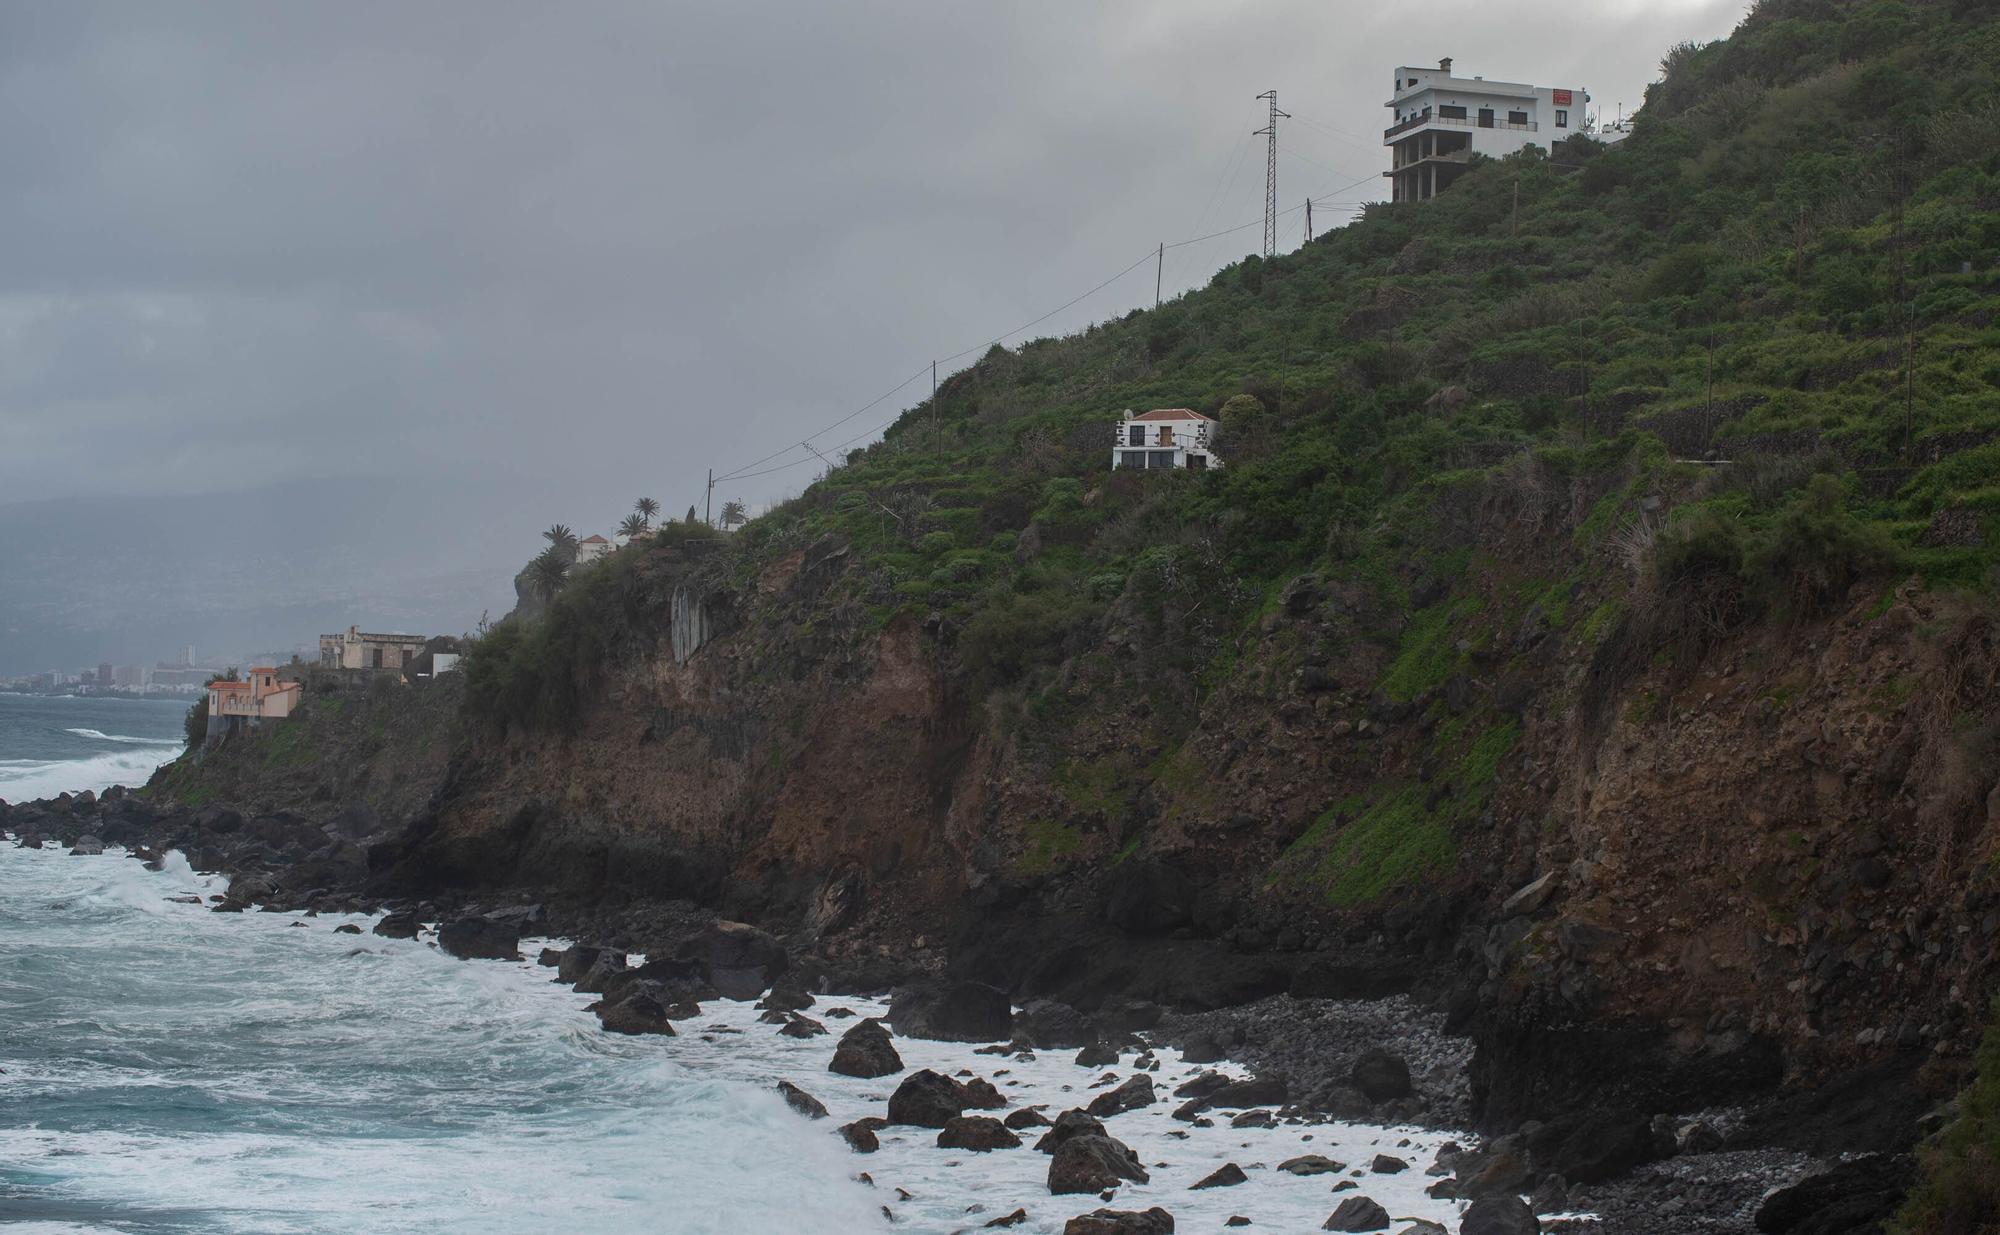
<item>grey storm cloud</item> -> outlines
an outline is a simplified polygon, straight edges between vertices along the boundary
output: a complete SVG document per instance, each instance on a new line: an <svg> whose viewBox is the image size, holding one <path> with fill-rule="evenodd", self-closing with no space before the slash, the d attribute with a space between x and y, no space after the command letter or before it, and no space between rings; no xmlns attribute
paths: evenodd
<svg viewBox="0 0 2000 1235"><path fill-rule="evenodd" d="M1725 34L1744 5L1698 0L1362 5L1317 0L891 4L379 2L0 3L0 501L222 491L324 476L399 477L465 493L465 526L525 537L552 520L607 527L631 495L651 493L675 511L701 496L705 468L728 469L794 442L924 365L1034 318L1167 242L1258 216L1262 151L1245 148L1269 87L1300 120L1284 129L1283 205L1323 192L1354 202L1382 196L1382 102L1393 67L1454 54L1461 72L1588 87L1601 108L1634 107L1669 44ZM1169 295L1256 247L1254 229L1171 254ZM1057 334L1147 301L1136 274L1036 328ZM796 489L813 470L801 466L733 492L754 505ZM442 550L476 538L449 524L433 531ZM893 414L902 397L852 424L859 430Z"/></svg>

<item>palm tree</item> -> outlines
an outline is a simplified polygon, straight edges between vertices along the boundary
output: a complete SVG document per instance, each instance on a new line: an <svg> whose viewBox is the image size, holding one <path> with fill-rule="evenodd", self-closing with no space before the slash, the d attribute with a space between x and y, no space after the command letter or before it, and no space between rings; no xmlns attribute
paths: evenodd
<svg viewBox="0 0 2000 1235"><path fill-rule="evenodd" d="M551 548L568 554L573 558L578 542L576 534L566 525L557 523L543 533L544 538L549 541Z"/></svg>
<svg viewBox="0 0 2000 1235"><path fill-rule="evenodd" d="M740 501L731 500L725 502L721 514L721 522L724 528L729 528L747 521L747 513L744 506Z"/></svg>
<svg viewBox="0 0 2000 1235"><path fill-rule="evenodd" d="M643 514L636 512L625 517L618 528L619 534L625 537L628 541L645 534L649 529L647 519Z"/></svg>
<svg viewBox="0 0 2000 1235"><path fill-rule="evenodd" d="M529 563L530 580L544 602L551 600L563 587L567 581L570 564L553 545Z"/></svg>
<svg viewBox="0 0 2000 1235"><path fill-rule="evenodd" d="M642 497L635 502L635 511L642 520L644 527L650 527L651 520L658 514L660 507L657 501L649 497Z"/></svg>

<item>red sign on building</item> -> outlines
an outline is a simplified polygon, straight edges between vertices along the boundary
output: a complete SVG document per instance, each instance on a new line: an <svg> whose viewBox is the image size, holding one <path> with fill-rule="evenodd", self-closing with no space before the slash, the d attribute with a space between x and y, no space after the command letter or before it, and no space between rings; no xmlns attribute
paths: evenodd
<svg viewBox="0 0 2000 1235"><path fill-rule="evenodd" d="M1572 101L1572 93L1570 89L1553 89L1553 103L1557 105L1570 105Z"/></svg>

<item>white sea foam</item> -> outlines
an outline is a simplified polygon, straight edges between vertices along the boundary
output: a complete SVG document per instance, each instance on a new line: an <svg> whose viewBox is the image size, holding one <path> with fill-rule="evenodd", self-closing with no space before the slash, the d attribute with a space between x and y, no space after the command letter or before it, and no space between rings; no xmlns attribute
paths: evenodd
<svg viewBox="0 0 2000 1235"><path fill-rule="evenodd" d="M12 1013L8 997L21 990L0 963L0 1060L30 1121L9 1121L0 1091L0 1185L16 1163L49 1191L106 1205L108 1215L190 1215L185 1229L164 1218L158 1229L233 1232L672 1232L954 1232L1025 1207L1024 1232L1049 1235L1104 1201L1047 1194L1048 1157L1025 1146L985 1154L937 1149L934 1130L888 1127L875 1155L849 1154L836 1125L882 1112L898 1077L862 1081L826 1072L836 1036L855 1021L828 1015L833 1006L880 1016L881 1001L825 996L810 1010L833 1034L804 1041L780 1035L750 1004L713 1000L673 1038L606 1035L582 1009L588 1001L533 965L453 961L427 940L395 941L333 932L349 916L219 915L166 897L207 894L220 885L172 853L158 875L128 860L0 849L0 880L32 894L0 899L0 962L29 927L43 952L75 958L73 971L31 980L44 1002ZM1345 1195L1371 1195L1391 1212L1456 1225L1460 1204L1423 1194L1442 1134L1344 1123L1197 1128L1170 1118L1178 1098L1106 1121L1150 1168L1151 1182L1119 1189L1115 1208L1166 1207L1184 1230L1218 1230L1230 1214L1251 1216L1259 1230L1315 1231ZM1104 1071L1130 1076L1131 1055L1114 1068L1079 1068L1066 1050L1029 1059L974 1055L968 1045L897 1038L906 1069L972 1070L992 1080L1014 1107L1041 1104L1051 1114L1089 1102ZM786 1109L773 1087L788 1078L824 1102L833 1118L810 1123ZM1275 1170L1280 1161L1311 1152L1351 1164L1345 1174L1297 1177ZM1155 1083L1165 1092L1202 1070L1161 1049ZM1189 1187L1227 1161L1243 1167L1249 1183L1195 1192ZM1406 1159L1411 1169L1391 1176L1366 1172L1376 1152ZM92 1111L99 1100L120 1112L111 1122L67 1118L72 1102ZM56 1017L70 1045L27 1060L13 1053L57 1038Z"/></svg>
<svg viewBox="0 0 2000 1235"><path fill-rule="evenodd" d="M144 784L157 767L173 758L180 744L169 743L128 750L120 750L78 759L58 760L0 759L0 798L13 803L49 797L65 792L100 791L113 785L138 786Z"/></svg>
<svg viewBox="0 0 2000 1235"><path fill-rule="evenodd" d="M180 747L185 743L179 738L148 738L135 736L107 734L93 728L66 728L65 732L84 738L116 743L161 746Z"/></svg>

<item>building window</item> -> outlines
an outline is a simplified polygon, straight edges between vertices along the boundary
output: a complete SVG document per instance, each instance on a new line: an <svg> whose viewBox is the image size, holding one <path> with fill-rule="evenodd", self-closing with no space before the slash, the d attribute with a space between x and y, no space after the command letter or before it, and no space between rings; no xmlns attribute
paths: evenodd
<svg viewBox="0 0 2000 1235"><path fill-rule="evenodd" d="M1466 110L1463 106L1453 105L1439 105L1438 112L1441 118L1466 119Z"/></svg>
<svg viewBox="0 0 2000 1235"><path fill-rule="evenodd" d="M1148 453L1147 466L1152 469L1170 469L1174 468L1175 452L1170 450L1164 451L1153 451Z"/></svg>
<svg viewBox="0 0 2000 1235"><path fill-rule="evenodd" d="M1129 450L1119 452L1118 466L1122 468L1144 468L1146 464L1146 454L1142 451Z"/></svg>
<svg viewBox="0 0 2000 1235"><path fill-rule="evenodd" d="M1137 424L1129 426L1128 444L1136 446L1145 445L1145 426Z"/></svg>
<svg viewBox="0 0 2000 1235"><path fill-rule="evenodd" d="M1189 454L1187 467L1191 470L1205 470L1207 466L1207 456L1200 454Z"/></svg>
<svg viewBox="0 0 2000 1235"><path fill-rule="evenodd" d="M1490 128L1494 126L1495 112L1490 108L1480 108L1477 114L1478 123L1479 127Z"/></svg>
<svg viewBox="0 0 2000 1235"><path fill-rule="evenodd" d="M1524 111L1510 111L1508 114L1508 123L1515 125L1524 125L1528 123L1527 113Z"/></svg>
<svg viewBox="0 0 2000 1235"><path fill-rule="evenodd" d="M1555 111L1555 123L1556 127L1566 127L1568 114L1567 110L1559 109Z"/></svg>

